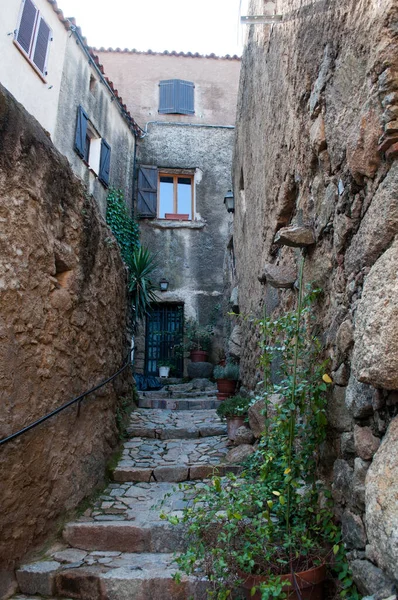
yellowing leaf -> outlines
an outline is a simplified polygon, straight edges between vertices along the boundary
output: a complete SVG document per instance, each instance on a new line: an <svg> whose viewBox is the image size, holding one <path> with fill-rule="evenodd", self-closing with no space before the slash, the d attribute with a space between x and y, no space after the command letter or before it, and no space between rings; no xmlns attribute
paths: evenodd
<svg viewBox="0 0 398 600"><path fill-rule="evenodd" d="M339 545L334 545L333 548L333 552L335 556L338 553L339 549Z"/></svg>
<svg viewBox="0 0 398 600"><path fill-rule="evenodd" d="M271 508L273 507L273 502L270 500L268 500L267 503L268 507Z"/></svg>
<svg viewBox="0 0 398 600"><path fill-rule="evenodd" d="M324 374L322 377L322 378L324 382L329 384L333 383L333 381L329 375L328 374Z"/></svg>
<svg viewBox="0 0 398 600"><path fill-rule="evenodd" d="M291 469L290 468L286 468L284 472L285 475L290 473L291 471Z"/></svg>
<svg viewBox="0 0 398 600"><path fill-rule="evenodd" d="M285 500L284 496L280 496L279 499L280 504L283 505L285 504Z"/></svg>
<svg viewBox="0 0 398 600"><path fill-rule="evenodd" d="M280 497L278 496L280 496L280 492L276 491L271 492L276 496Z"/></svg>

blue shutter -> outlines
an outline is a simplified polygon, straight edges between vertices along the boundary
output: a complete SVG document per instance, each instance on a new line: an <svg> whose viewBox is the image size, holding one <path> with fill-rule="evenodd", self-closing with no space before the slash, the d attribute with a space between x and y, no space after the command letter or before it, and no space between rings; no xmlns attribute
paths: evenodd
<svg viewBox="0 0 398 600"><path fill-rule="evenodd" d="M43 75L46 75L46 61L48 52L48 48L51 37L51 31L49 27L42 17L40 17L39 20L38 30L36 40L33 57L33 61Z"/></svg>
<svg viewBox="0 0 398 600"><path fill-rule="evenodd" d="M77 112L77 118L75 138L75 150L81 158L84 158L85 154L86 141L87 127L88 115L80 105Z"/></svg>
<svg viewBox="0 0 398 600"><path fill-rule="evenodd" d="M17 42L26 53L29 54L31 46L35 25L38 11L35 6L31 0L23 0L23 6L19 26L15 36Z"/></svg>
<svg viewBox="0 0 398 600"><path fill-rule="evenodd" d="M157 196L158 174L157 166L143 166L139 168L138 179L138 189L137 208L137 212L140 216L145 217L153 218L157 216Z"/></svg>
<svg viewBox="0 0 398 600"><path fill-rule="evenodd" d="M186 81L182 80L177 80L177 93L176 112L180 114L194 114L194 86L193 82Z"/></svg>
<svg viewBox="0 0 398 600"><path fill-rule="evenodd" d="M111 148L107 142L103 138L101 141L100 168L99 169L99 180L106 186L110 185L109 184L110 166Z"/></svg>
<svg viewBox="0 0 398 600"><path fill-rule="evenodd" d="M176 79L171 80L164 80L159 83L159 113L164 114L194 114L194 86L193 82Z"/></svg>

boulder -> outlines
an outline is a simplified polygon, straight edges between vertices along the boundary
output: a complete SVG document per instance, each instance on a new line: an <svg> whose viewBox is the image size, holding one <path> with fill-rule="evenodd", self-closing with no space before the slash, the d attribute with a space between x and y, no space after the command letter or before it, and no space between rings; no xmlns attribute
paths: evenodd
<svg viewBox="0 0 398 600"><path fill-rule="evenodd" d="M343 512L342 521L342 536L347 549L356 549L360 550L365 549L367 539L364 525L360 516L348 510Z"/></svg>
<svg viewBox="0 0 398 600"><path fill-rule="evenodd" d="M359 382L353 375L351 375L346 391L345 400L346 406L352 417L359 419L365 418L373 414L373 401L374 389L369 386Z"/></svg>
<svg viewBox="0 0 398 600"><path fill-rule="evenodd" d="M362 297L357 310L356 319L355 342L353 360L353 369L359 381L371 384L376 387L392 390L398 389L398 282L397 274L398 254L398 239L396 239L392 246L385 252L372 268L365 281Z"/></svg>
<svg viewBox="0 0 398 600"><path fill-rule="evenodd" d="M233 358L239 359L241 354L241 329L240 325L235 325L231 333L228 344L228 349L229 355Z"/></svg>
<svg viewBox="0 0 398 600"><path fill-rule="evenodd" d="M259 438L265 430L266 421L266 417L264 413L266 408L265 400L259 400L254 404L249 407L248 415L249 423L251 429L255 438ZM271 418L274 415L276 406L282 402L282 398L279 394L274 394L269 396L268 401L268 413Z"/></svg>
<svg viewBox="0 0 398 600"><path fill-rule="evenodd" d="M188 376L193 379L197 379L198 378L203 379L207 379L211 377L213 372L213 364L206 362L190 362L187 368Z"/></svg>
<svg viewBox="0 0 398 600"><path fill-rule="evenodd" d="M345 402L346 390L348 388L338 386L334 386L328 400L327 407L327 418L329 423L332 428L340 432L347 432L351 430L352 426L352 419Z"/></svg>
<svg viewBox="0 0 398 600"><path fill-rule="evenodd" d="M346 354L353 344L354 342L354 331L353 326L351 320L347 319L340 325L337 334L336 342L339 349L342 354Z"/></svg>
<svg viewBox="0 0 398 600"><path fill-rule="evenodd" d="M375 600L383 600L389 597L396 592L395 584L378 568L370 562L366 560L355 560L350 564L354 581L357 586L360 594L372 594Z"/></svg>
<svg viewBox="0 0 398 600"><path fill-rule="evenodd" d="M274 239L274 243L281 245L289 246L294 247L306 247L315 244L315 237L314 232L311 227L294 225L287 227L281 228L276 234Z"/></svg>
<svg viewBox="0 0 398 600"><path fill-rule="evenodd" d="M245 445L240 445L230 450L227 454L224 459L225 462L231 464L235 464L243 462L247 458L255 451L252 445L244 444Z"/></svg>
<svg viewBox="0 0 398 600"><path fill-rule="evenodd" d="M370 427L361 427L355 424L354 431L354 435L355 449L357 454L360 458L364 460L371 460L378 449L380 445L380 439L374 436Z"/></svg>
<svg viewBox="0 0 398 600"><path fill-rule="evenodd" d="M386 434L375 456L366 476L366 521L369 543L373 546L378 565L393 578L398 580L398 462L398 417L395 417L390 424Z"/></svg>
<svg viewBox="0 0 398 600"><path fill-rule="evenodd" d="M280 288L284 289L293 288L295 282L297 278L297 270L294 268L282 265L278 266L270 263L266 263L263 269L262 275L258 278L261 283L267 283L275 288Z"/></svg>
<svg viewBox="0 0 398 600"><path fill-rule="evenodd" d="M245 426L242 426L237 429L235 436L234 442L237 446L240 445L249 445L253 443L255 439L253 433L251 429Z"/></svg>

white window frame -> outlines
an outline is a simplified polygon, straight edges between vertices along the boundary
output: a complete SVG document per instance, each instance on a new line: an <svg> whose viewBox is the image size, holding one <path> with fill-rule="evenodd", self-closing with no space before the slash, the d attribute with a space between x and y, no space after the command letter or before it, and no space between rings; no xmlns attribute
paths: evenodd
<svg viewBox="0 0 398 600"><path fill-rule="evenodd" d="M50 27L37 7L35 3L31 0L33 5L36 10L36 15L33 28L29 46L29 52L26 52L25 50L18 41L18 34L21 23L25 4L25 0L22 0L19 14L17 27L14 31L14 38L13 42L18 49L27 60L32 67L42 80L46 83L47 69L50 46L50 42L53 41L53 34ZM43 21L47 26L49 30L49 36L47 45L43 71L34 63L34 58L39 30L41 21Z"/></svg>

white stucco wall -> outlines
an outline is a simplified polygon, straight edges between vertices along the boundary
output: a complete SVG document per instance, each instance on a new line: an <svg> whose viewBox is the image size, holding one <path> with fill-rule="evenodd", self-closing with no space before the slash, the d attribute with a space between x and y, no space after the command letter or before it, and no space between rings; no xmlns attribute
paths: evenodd
<svg viewBox="0 0 398 600"><path fill-rule="evenodd" d="M1 0L0 5L0 81L15 97L40 123L53 137L55 129L66 43L68 38L68 32L47 0L33 0L36 6L52 31L53 40L50 44L47 66L48 73L45 83L29 62L14 43L14 31L17 27L21 5L21 0Z"/></svg>

